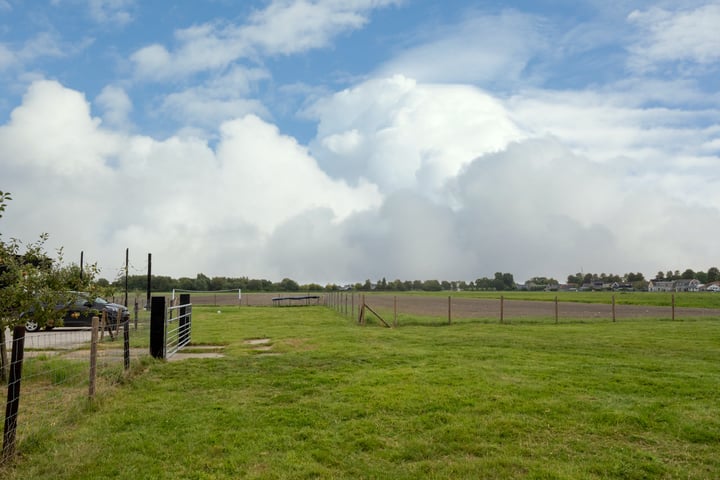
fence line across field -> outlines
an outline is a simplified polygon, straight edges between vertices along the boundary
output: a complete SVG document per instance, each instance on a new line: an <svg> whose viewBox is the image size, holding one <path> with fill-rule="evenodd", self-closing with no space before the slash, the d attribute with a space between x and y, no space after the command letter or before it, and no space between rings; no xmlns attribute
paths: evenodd
<svg viewBox="0 0 720 480"><path fill-rule="evenodd" d="M720 311L714 309L686 307L677 309L674 294L667 306L620 305L613 294L609 304L597 303L561 302L557 295L549 301L511 300L502 295L497 298L479 298L431 296L372 294L352 292L327 292L326 304L343 315L357 319L358 323L365 324L365 310L369 308L380 324L391 323L396 327L409 321L414 324L423 322L413 318L437 319L431 323L444 322L450 324L459 320L481 320L487 322L511 323L513 321L526 321L535 320L558 323L562 320L581 321L613 321L637 318L668 318L672 320L706 316L720 316ZM392 323L385 320L392 317Z"/></svg>

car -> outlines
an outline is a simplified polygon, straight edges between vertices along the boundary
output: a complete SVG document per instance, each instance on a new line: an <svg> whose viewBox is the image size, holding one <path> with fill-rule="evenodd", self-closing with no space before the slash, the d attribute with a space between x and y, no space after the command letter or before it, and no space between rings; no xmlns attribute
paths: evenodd
<svg viewBox="0 0 720 480"><path fill-rule="evenodd" d="M119 319L121 323L129 320L130 316L129 311L125 306L110 302L100 297L91 298L88 294L80 292L72 292L72 299L70 302L56 306L56 310L62 315L57 319L62 321L62 325L56 324L47 325L45 329L51 329L56 326L73 327L88 327L92 326L92 316L102 316L103 311L107 313L107 321L108 327L115 328ZM26 332L34 332L38 330L40 326L38 321L34 320L31 312L26 313L22 316L26 318L25 325Z"/></svg>

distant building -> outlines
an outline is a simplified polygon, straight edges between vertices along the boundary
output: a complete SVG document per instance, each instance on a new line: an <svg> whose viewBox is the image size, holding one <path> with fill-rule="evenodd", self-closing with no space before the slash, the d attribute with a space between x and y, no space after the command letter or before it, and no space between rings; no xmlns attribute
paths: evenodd
<svg viewBox="0 0 720 480"><path fill-rule="evenodd" d="M674 291L674 281L656 280L651 280L648 284L648 292L670 292Z"/></svg>
<svg viewBox="0 0 720 480"><path fill-rule="evenodd" d="M680 280L671 281L661 280L653 280L648 283L648 292L698 292L700 289L700 282L696 279L682 279Z"/></svg>
<svg viewBox="0 0 720 480"><path fill-rule="evenodd" d="M679 292L699 292L700 282L696 279L691 279L687 280L685 279L675 281L674 291Z"/></svg>

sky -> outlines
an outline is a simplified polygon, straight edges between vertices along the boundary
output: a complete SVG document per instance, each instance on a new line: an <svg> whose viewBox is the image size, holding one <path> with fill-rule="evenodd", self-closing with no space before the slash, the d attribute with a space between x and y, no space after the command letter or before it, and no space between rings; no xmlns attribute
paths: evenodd
<svg viewBox="0 0 720 480"><path fill-rule="evenodd" d="M133 0L0 0L0 189L13 194L0 226L3 237L32 242L46 231L49 251L62 247L66 262L97 262L103 278L116 279L130 250L130 274L145 274L151 252L153 274L175 277L205 275L344 284L374 280L471 280L509 271L519 282L539 275L563 280L575 272L614 273L703 270L720 264L720 1L567 0L485 1L445 0L223 0L156 2Z"/></svg>

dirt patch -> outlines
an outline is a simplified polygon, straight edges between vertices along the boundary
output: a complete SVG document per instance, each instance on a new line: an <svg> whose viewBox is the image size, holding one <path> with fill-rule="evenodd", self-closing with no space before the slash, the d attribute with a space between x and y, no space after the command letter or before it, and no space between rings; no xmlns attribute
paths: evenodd
<svg viewBox="0 0 720 480"><path fill-rule="evenodd" d="M196 359L200 358L204 359L211 358L224 358L225 354L215 352L197 353L185 353L182 351L180 351L171 356L167 361L178 361L190 359Z"/></svg>
<svg viewBox="0 0 720 480"><path fill-rule="evenodd" d="M242 343L251 347L251 351L255 352L259 356L274 356L281 355L281 353L273 351L272 340L268 338L261 338L257 339L248 339Z"/></svg>
<svg viewBox="0 0 720 480"><path fill-rule="evenodd" d="M414 315L448 317L448 297L397 296L397 313ZM500 299L451 298L451 318L499 318L501 309ZM531 317L555 317L555 302L510 300L505 299L502 306L504 319ZM612 305L568 302L559 302L558 307L558 317L577 319L612 319ZM617 320L643 317L670 318L672 314L671 307L640 306L630 305L616 305L615 312ZM366 297L366 303L379 312L392 312L394 308L394 297L390 295L374 295ZM691 308L675 308L676 319L720 315L719 311L715 309Z"/></svg>

